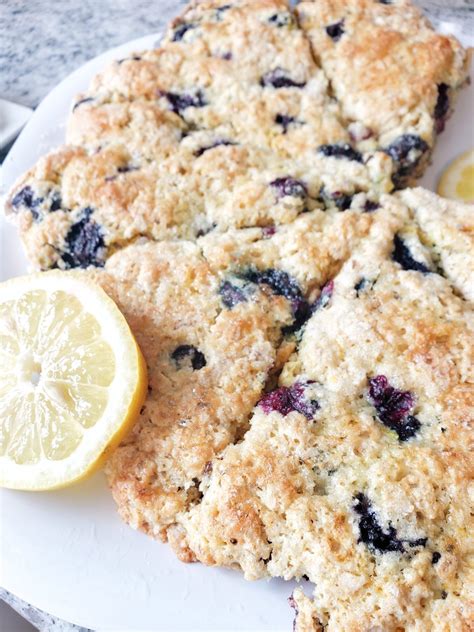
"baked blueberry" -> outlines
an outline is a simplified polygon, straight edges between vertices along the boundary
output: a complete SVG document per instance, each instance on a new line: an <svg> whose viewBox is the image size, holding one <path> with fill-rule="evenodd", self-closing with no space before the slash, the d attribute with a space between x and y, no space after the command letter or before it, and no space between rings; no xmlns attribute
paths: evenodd
<svg viewBox="0 0 474 632"><path fill-rule="evenodd" d="M184 23L177 26L173 33L172 40L173 42L181 41L186 33L196 27L194 24L190 23Z"/></svg>
<svg viewBox="0 0 474 632"><path fill-rule="evenodd" d="M384 150L398 165L397 171L394 177L396 183L403 177L408 175L413 171L429 148L427 143L417 135L413 134L406 134L399 137L394 141Z"/></svg>
<svg viewBox="0 0 474 632"><path fill-rule="evenodd" d="M306 198L308 193L306 186L302 181L289 176L285 176L274 180L269 184L276 190L278 199L280 199L286 196Z"/></svg>
<svg viewBox="0 0 474 632"><path fill-rule="evenodd" d="M50 196L50 205L49 210L50 212L54 212L60 210L62 207L62 199L60 194L59 191L53 191Z"/></svg>
<svg viewBox="0 0 474 632"><path fill-rule="evenodd" d="M345 143L343 144L326 144L319 147L317 151L323 155L329 157L336 157L334 158L353 160L353 161L362 162L362 155L357 151L352 148L350 144Z"/></svg>
<svg viewBox="0 0 474 632"><path fill-rule="evenodd" d="M438 85L438 95L436 104L434 112L434 117L436 121L436 129L437 133L441 133L444 129L450 105L449 98L449 87L446 83L442 83Z"/></svg>
<svg viewBox="0 0 474 632"><path fill-rule="evenodd" d="M289 300L293 300L302 298L302 292L297 282L287 273L281 270L271 268L262 271L253 269L249 270L241 275L247 280L257 284L265 284L269 286L274 294L283 296Z"/></svg>
<svg viewBox="0 0 474 632"><path fill-rule="evenodd" d="M235 283L230 282L229 280L225 280L220 284L219 292L223 305L229 309L231 309L241 302L245 302L248 300L246 290L245 292L245 287L239 285Z"/></svg>
<svg viewBox="0 0 474 632"><path fill-rule="evenodd" d="M217 224L216 223L212 223L198 229L196 233L196 237L201 237L209 233L216 228Z"/></svg>
<svg viewBox="0 0 474 632"><path fill-rule="evenodd" d="M275 225L270 225L262 227L262 234L264 239L266 239L270 238L275 234L277 229Z"/></svg>
<svg viewBox="0 0 474 632"><path fill-rule="evenodd" d="M213 465L212 461L207 461L204 466L202 472L203 475L209 475L211 474L213 469Z"/></svg>
<svg viewBox="0 0 474 632"><path fill-rule="evenodd" d="M405 552L405 543L412 548L420 546L425 546L427 542L427 538L421 538L414 540L404 540L399 538L396 530L390 523L387 529L382 528L378 522L376 514L368 497L362 493L355 495L353 508L359 516L359 542L366 544L371 551L380 553L395 552Z"/></svg>
<svg viewBox="0 0 474 632"><path fill-rule="evenodd" d="M379 419L385 425L396 432L400 441L405 441L416 435L422 425L417 418L409 414L414 407L415 401L413 394L408 391L404 391L398 390L389 384L388 379L383 375L379 375L369 380L369 400L375 408Z"/></svg>
<svg viewBox="0 0 474 632"><path fill-rule="evenodd" d="M207 104L203 92L199 89L193 94L167 92L161 93L167 100L171 107L172 111L179 115L181 115L183 111L190 107L194 107L198 108L203 107Z"/></svg>
<svg viewBox="0 0 474 632"><path fill-rule="evenodd" d="M314 383L314 381L308 381L304 382L297 382L289 387L283 386L272 391L263 396L258 404L267 415L274 410L285 416L294 411L298 412L304 415L308 420L312 420L320 406L317 400L308 398L306 391L309 385Z"/></svg>
<svg viewBox="0 0 474 632"><path fill-rule="evenodd" d="M285 335L297 332L316 311L327 306L333 293L334 287L334 282L331 280L323 287L317 300L312 305L301 295L292 299L292 308L294 319L293 323L282 330Z"/></svg>
<svg viewBox="0 0 474 632"><path fill-rule="evenodd" d="M333 200L335 205L340 211L344 211L350 208L352 202L353 196L345 194L341 192L333 192Z"/></svg>
<svg viewBox="0 0 474 632"><path fill-rule="evenodd" d="M290 301L294 320L291 325L287 326L283 329L283 334L290 334L300 329L302 326L311 315L311 307L306 300L296 280L287 273L281 270L275 269L260 270L250 269L241 275L247 280L258 285L264 284L268 285L274 294L284 297Z"/></svg>
<svg viewBox="0 0 474 632"><path fill-rule="evenodd" d="M441 559L441 555L439 552L435 551L432 555L432 560L431 560L433 565L437 564L440 559Z"/></svg>
<svg viewBox="0 0 474 632"><path fill-rule="evenodd" d="M330 279L322 288L320 294L318 298L312 306L311 311L313 313L318 310L327 306L333 294L334 290L334 281Z"/></svg>
<svg viewBox="0 0 474 632"><path fill-rule="evenodd" d="M366 544L371 551L383 553L392 552L404 552L403 542L397 538L396 530L390 525L385 531L379 524L371 503L365 494L360 493L355 496L353 508L359 516L359 542Z"/></svg>
<svg viewBox="0 0 474 632"><path fill-rule="evenodd" d="M139 167L128 164L120 166L117 169L118 173L122 174L123 173L127 173L131 171L134 171L139 170Z"/></svg>
<svg viewBox="0 0 474 632"><path fill-rule="evenodd" d="M218 140L210 145L202 147L195 151L194 154L197 157L199 157L209 150L219 146L233 146L237 144L233 141L224 139L220 140Z"/></svg>
<svg viewBox="0 0 474 632"><path fill-rule="evenodd" d="M306 85L305 82L297 82L290 77L286 72L286 71L279 67L263 75L260 80L260 85L263 87L272 87L277 89L291 87L302 88Z"/></svg>
<svg viewBox="0 0 474 632"><path fill-rule="evenodd" d="M119 174L127 173L133 171L139 170L139 167L127 164L128 165L123 165L118 167L117 169L117 175L107 176L103 179L107 182L110 182L116 180Z"/></svg>
<svg viewBox="0 0 474 632"><path fill-rule="evenodd" d="M341 38L344 33L344 20L341 20L338 22L330 25L325 28L326 32L331 39L336 42Z"/></svg>
<svg viewBox="0 0 474 632"><path fill-rule="evenodd" d="M368 283L367 279L363 278L362 278L354 285L354 289L356 292L357 297L359 297L360 293L362 293L365 288L367 287Z"/></svg>
<svg viewBox="0 0 474 632"><path fill-rule="evenodd" d="M291 325L284 327L283 332L286 335L294 333L300 330L310 317L312 314L312 307L304 297L300 297L292 300L292 311L294 319Z"/></svg>
<svg viewBox="0 0 474 632"><path fill-rule="evenodd" d="M232 8L232 4L225 4L215 10L215 14L216 18L217 21L221 21L222 19L223 14L228 10Z"/></svg>
<svg viewBox="0 0 474 632"><path fill-rule="evenodd" d="M105 245L101 227L90 218L93 212L91 208L87 207L84 211L82 219L72 225L67 234L65 239L66 245L66 251L62 253L62 259L67 269L76 267L85 268L92 266L101 267L104 265Z"/></svg>
<svg viewBox="0 0 474 632"><path fill-rule="evenodd" d="M294 117L287 115L278 113L275 118L275 122L276 124L281 126L282 128L282 134L286 134L290 125L296 121L295 117Z"/></svg>
<svg viewBox="0 0 474 632"><path fill-rule="evenodd" d="M324 203L326 208L337 207L341 211L347 210L351 205L353 196L344 193L340 191L328 192L324 186L320 190L320 198Z"/></svg>
<svg viewBox="0 0 474 632"><path fill-rule="evenodd" d="M11 203L14 209L17 210L21 207L24 207L30 211L35 222L39 221L42 217L38 206L43 205L43 212L54 212L62 208L62 202L60 193L57 190L49 191L46 198L35 195L33 190L28 184L14 196Z"/></svg>
<svg viewBox="0 0 474 632"><path fill-rule="evenodd" d="M185 344L179 346L171 353L171 357L177 366L178 370L190 365L193 370L199 370L205 366L206 366L206 359L203 353L194 346L192 345Z"/></svg>
<svg viewBox="0 0 474 632"><path fill-rule="evenodd" d="M91 102L95 101L93 97L87 97L85 98L84 98L75 103L72 109L73 112L81 105L85 103Z"/></svg>
<svg viewBox="0 0 474 632"><path fill-rule="evenodd" d="M380 206L379 203L375 202L371 200L367 200L364 205L364 211L369 213L374 211L381 207Z"/></svg>
<svg viewBox="0 0 474 632"><path fill-rule="evenodd" d="M392 252L392 259L398 263L405 270L414 270L422 273L423 274L427 274L431 272L427 266L423 263L415 260L412 255L405 242L401 239L399 235L396 235L394 239L394 248Z"/></svg>
<svg viewBox="0 0 474 632"><path fill-rule="evenodd" d="M273 25L279 28L290 25L293 22L291 14L287 12L280 12L274 14L268 18L268 22Z"/></svg>
<svg viewBox="0 0 474 632"><path fill-rule="evenodd" d="M18 211L20 207L24 207L30 211L35 221L36 221L40 218L38 207L43 203L44 199L43 197L36 196L32 188L28 185L21 189L18 193L16 193L11 202L12 207L17 211Z"/></svg>

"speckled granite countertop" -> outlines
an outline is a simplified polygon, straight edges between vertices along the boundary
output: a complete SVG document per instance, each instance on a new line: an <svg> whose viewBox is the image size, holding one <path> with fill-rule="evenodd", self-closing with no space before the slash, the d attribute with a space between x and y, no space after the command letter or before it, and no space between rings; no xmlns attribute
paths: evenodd
<svg viewBox="0 0 474 632"><path fill-rule="evenodd" d="M162 30L171 17L179 13L186 0L80 0L0 0L0 97L34 108L56 84L86 61L110 48L136 38ZM422 6L429 18L445 32L461 30L467 34L474 33L474 0L420 0L416 3ZM58 620L0 589L0 596L42 632L87 632L83 628Z"/></svg>
<svg viewBox="0 0 474 632"><path fill-rule="evenodd" d="M172 16L178 14L186 0L62 0L0 0L0 97L35 108L43 97L67 75L87 60L112 47L141 36L161 30ZM423 7L434 22L461 24L466 31L474 28L474 0L418 0L418 4Z"/></svg>
<svg viewBox="0 0 474 632"><path fill-rule="evenodd" d="M162 30L171 17L177 14L185 4L185 0L77 0L0 0L0 97L34 108L52 88L71 72L88 60L110 48L142 36Z"/></svg>

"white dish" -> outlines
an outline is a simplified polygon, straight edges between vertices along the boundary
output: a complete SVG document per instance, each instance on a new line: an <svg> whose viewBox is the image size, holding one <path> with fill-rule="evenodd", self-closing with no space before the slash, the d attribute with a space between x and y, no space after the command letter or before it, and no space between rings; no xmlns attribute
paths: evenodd
<svg viewBox="0 0 474 632"><path fill-rule="evenodd" d="M97 630L181 630L232 631L245 630L291 630L293 614L286 601L296 583L277 580L248 583L235 571L179 563L168 547L132 530L120 521L102 473L85 482L65 490L39 494L0 490L0 542L1 550L0 585L36 606L74 623ZM63 141L65 123L74 95L87 87L90 80L109 60L126 56L132 51L152 47L158 36L152 35L118 47L94 59L73 73L54 89L37 109L8 156L3 166L1 192L5 193L17 177L34 164L38 157ZM440 173L447 163L472 145L472 113L474 109L474 91L472 85L462 92L455 112L437 146L433 163L421 183L434 191ZM0 229L3 246L0 252L0 280L25 273L27 266L16 231L0 217Z"/></svg>

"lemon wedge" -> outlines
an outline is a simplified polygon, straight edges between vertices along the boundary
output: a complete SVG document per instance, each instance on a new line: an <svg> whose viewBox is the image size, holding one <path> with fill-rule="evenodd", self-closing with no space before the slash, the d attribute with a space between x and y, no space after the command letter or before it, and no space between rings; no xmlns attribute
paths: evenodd
<svg viewBox="0 0 474 632"><path fill-rule="evenodd" d="M462 154L449 165L443 173L438 184L438 194L446 198L470 203L474 203L474 149Z"/></svg>
<svg viewBox="0 0 474 632"><path fill-rule="evenodd" d="M44 490L66 486L98 468L127 431L137 416L146 394L146 367L141 353L125 319L115 304L102 289L77 273L50 271L12 279L0 284L0 486L28 490Z"/></svg>

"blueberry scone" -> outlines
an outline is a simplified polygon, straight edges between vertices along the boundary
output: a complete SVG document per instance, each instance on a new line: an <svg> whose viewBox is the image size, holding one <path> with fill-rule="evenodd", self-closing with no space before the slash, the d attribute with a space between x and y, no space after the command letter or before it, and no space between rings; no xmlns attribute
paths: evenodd
<svg viewBox="0 0 474 632"><path fill-rule="evenodd" d="M368 156L366 163L317 155L311 162L284 160L257 148L225 142L206 132L195 132L181 141L179 148L160 161L143 163L124 145L109 145L91 154L81 147L65 147L45 157L17 183L11 193L6 209L19 225L20 235L32 264L39 269L101 266L112 253L137 239L145 237L154 240L183 238L193 240L210 231L220 233L231 228L288 224L301 214L316 209L332 208L342 212L351 207L358 207L360 211L372 212L381 194L391 189L391 163L383 153Z"/></svg>
<svg viewBox="0 0 474 632"><path fill-rule="evenodd" d="M456 293L448 279L429 267L428 252L415 248L416 231L409 210L400 206L381 213L370 234L331 281L326 283L303 331L297 350L284 365L277 387L264 393L251 416L250 428L240 443L230 445L210 463L199 487L202 500L176 519L182 528L177 548L205 563L242 569L248 579L270 576L308 580L314 584L312 600L299 589L290 601L297 611L296 629L301 632L328 630L353 632L415 630L453 631L470 630L474 622L472 599L472 460L471 445L474 392L472 368L473 307Z"/></svg>
<svg viewBox="0 0 474 632"><path fill-rule="evenodd" d="M442 130L451 111L458 91L467 82L469 55L454 37L437 34L419 10L406 0L387 3L376 0L352 0L348 2L301 2L296 9L296 17L285 0L238 0L224 5L216 0L193 3L172 23L160 49L140 53L113 63L94 79L87 94L78 97L69 123L68 142L81 144L94 142L84 131L112 117L125 119L131 102L137 107L162 109L175 119L177 128L213 130L224 138L259 145L286 157L296 157L319 150L335 155L356 155L368 150L384 150L396 165L396 184L402 186L420 176L428 163L436 134ZM99 136L108 135L106 123Z"/></svg>
<svg viewBox="0 0 474 632"><path fill-rule="evenodd" d="M436 33L418 8L408 0L381 1L377 0L306 0L297 4L296 11L300 25L310 39L315 57L329 80L335 96L349 125L350 135L359 148L383 148L393 159L396 165L396 182L401 186L420 176L428 163L437 133L441 132L451 111L458 91L466 83L468 76L469 55L454 37Z"/></svg>
<svg viewBox="0 0 474 632"><path fill-rule="evenodd" d="M209 461L230 442L235 441L246 429L249 413L260 396L269 372L276 362L276 351L282 327L292 323L291 302L279 293L267 292L255 285L231 289L212 271L196 245L189 241L136 244L122 250L108 260L105 268L83 272L100 284L115 301L127 319L142 350L148 366L149 382L148 394L139 419L130 434L111 459L108 469L113 492L122 516L131 524L156 537L166 537L167 530L175 523L175 515L200 500L199 483ZM245 293L252 293L252 301L238 300Z"/></svg>
<svg viewBox="0 0 474 632"><path fill-rule="evenodd" d="M144 52L111 64L94 79L87 93L79 96L72 112L68 127L67 142L79 144L91 143L86 130L99 127L97 121L103 121L104 129L95 140L96 144L114 122L104 123L112 118L125 119L132 102L138 108L157 107L176 120L176 127L185 127L185 133L195 129L213 130L215 134L229 141L249 143L271 150L283 157L298 157L307 152L324 151L327 145L337 144L348 149L349 136L336 101L329 96L327 78L313 60L309 44L289 10L287 2L280 0L242 0L224 6L218 1L194 4L172 27L169 35L158 49Z"/></svg>
<svg viewBox="0 0 474 632"><path fill-rule="evenodd" d="M367 235L378 214L349 210L345 212L315 210L276 231L256 228L229 232L222 244L210 235L203 237L199 244L184 241L134 244L115 253L101 269L89 268L85 273L98 282L117 303L127 319L143 351L148 367L150 390L140 417L129 436L110 458L107 469L110 484L121 514L129 524L154 536L170 540L181 559L189 561L195 558L182 542L182 529L176 517L200 501L199 486L213 459L229 444L241 438L247 429L250 412L295 346L295 335L321 303L321 290L329 278L339 270L357 243Z"/></svg>

